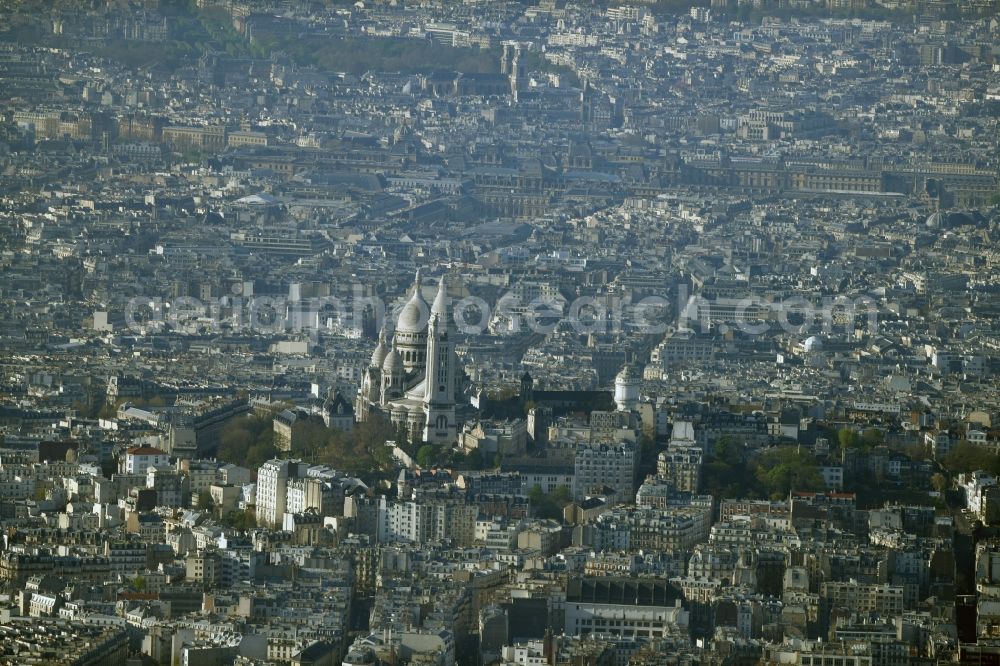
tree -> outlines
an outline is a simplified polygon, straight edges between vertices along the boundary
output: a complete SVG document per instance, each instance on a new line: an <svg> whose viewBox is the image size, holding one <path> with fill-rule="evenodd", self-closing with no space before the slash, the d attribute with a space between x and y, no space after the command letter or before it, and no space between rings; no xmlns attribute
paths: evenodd
<svg viewBox="0 0 1000 666"><path fill-rule="evenodd" d="M416 461L417 465L424 469L429 469L434 466L438 457L438 452L435 446L430 444L425 444L417 450Z"/></svg>
<svg viewBox="0 0 1000 666"><path fill-rule="evenodd" d="M205 511L211 511L214 507L214 502L211 495L208 491L201 491L197 497L197 509Z"/></svg>
<svg viewBox="0 0 1000 666"><path fill-rule="evenodd" d="M234 510L227 513L222 517L221 522L227 526L240 531L245 531L252 528L256 525L254 517L249 511Z"/></svg>
<svg viewBox="0 0 1000 666"><path fill-rule="evenodd" d="M1000 473L1000 458L984 448L980 447L965 440L961 440L943 459L942 464L949 472L956 474L982 470L995 474Z"/></svg>
<svg viewBox="0 0 1000 666"><path fill-rule="evenodd" d="M849 428L841 428L838 432L838 439L841 449L847 449L854 448L858 442L857 433Z"/></svg>
<svg viewBox="0 0 1000 666"><path fill-rule="evenodd" d="M545 493L537 483L529 492L529 501L535 516L539 518L547 518L561 521L563 508L572 502L572 494L569 488L563 485L554 489L549 493Z"/></svg>
<svg viewBox="0 0 1000 666"><path fill-rule="evenodd" d="M948 479L945 475L939 472L932 475L931 480L932 487L939 493L943 493L950 487L950 483Z"/></svg>
<svg viewBox="0 0 1000 666"><path fill-rule="evenodd" d="M714 445L713 458L730 466L735 466L742 465L745 461L743 453L743 446L734 441L730 436L723 436L716 441Z"/></svg>
<svg viewBox="0 0 1000 666"><path fill-rule="evenodd" d="M406 424L401 422L396 429L395 441L397 446L405 449L409 444L409 433Z"/></svg>
<svg viewBox="0 0 1000 666"><path fill-rule="evenodd" d="M712 454L706 457L703 467L703 484L706 491L718 498L749 497L760 497L764 492L752 469L748 467L745 452L745 445L725 435L715 442Z"/></svg>
<svg viewBox="0 0 1000 666"><path fill-rule="evenodd" d="M907 446L903 448L903 453L908 456L912 460L926 460L931 458L931 450L930 446L921 440L921 441Z"/></svg>
<svg viewBox="0 0 1000 666"><path fill-rule="evenodd" d="M371 457L373 462L378 469L385 469L391 466L393 459L391 448L387 446L383 443L382 445L374 445L371 450Z"/></svg>
<svg viewBox="0 0 1000 666"><path fill-rule="evenodd" d="M335 431L331 432L325 447L317 453L316 460L353 474L372 474L380 469L390 468L393 463L390 449L385 446L386 441L394 440L396 430L387 418L374 417L358 424L351 432Z"/></svg>
<svg viewBox="0 0 1000 666"><path fill-rule="evenodd" d="M273 411L258 412L243 418L230 419L220 435L220 442L216 455L219 460L251 468L256 467L277 455L278 451L273 442Z"/></svg>
<svg viewBox="0 0 1000 666"><path fill-rule="evenodd" d="M106 400L97 413L97 417L103 419L110 419L115 418L120 402L110 402Z"/></svg>
<svg viewBox="0 0 1000 666"><path fill-rule="evenodd" d="M243 419L238 418L230 420L224 427L219 436L219 446L216 455L221 459L243 455L249 446L249 441L253 438L251 434L250 417Z"/></svg>
<svg viewBox="0 0 1000 666"><path fill-rule="evenodd" d="M365 421L358 424L352 432L352 441L358 446L368 449L376 447L383 447L386 441L393 439L394 430L390 421L386 418L374 414L372 417Z"/></svg>
<svg viewBox="0 0 1000 666"><path fill-rule="evenodd" d="M530 502L534 504L541 501L545 494L543 490L539 484L535 484L529 491L528 497Z"/></svg>
<svg viewBox="0 0 1000 666"><path fill-rule="evenodd" d="M485 464L482 452L478 447L469 451L466 455L466 465L472 470L482 470Z"/></svg>
<svg viewBox="0 0 1000 666"><path fill-rule="evenodd" d="M861 441L865 448L873 448L881 445L884 443L885 437L884 433L881 429L875 428L867 428L862 434Z"/></svg>
<svg viewBox="0 0 1000 666"><path fill-rule="evenodd" d="M247 451L244 461L237 463L251 468L255 468L277 456L279 452L273 441L273 430L262 433Z"/></svg>
<svg viewBox="0 0 1000 666"><path fill-rule="evenodd" d="M793 490L810 491L821 490L825 485L814 456L809 452L800 450L792 445L783 447L776 447L764 452L758 459L755 474L767 494L776 500L786 496Z"/></svg>
<svg viewBox="0 0 1000 666"><path fill-rule="evenodd" d="M154 408L161 408L167 406L166 400L163 396L159 395L154 395L154 396L145 401L139 401L144 402L144 406Z"/></svg>
<svg viewBox="0 0 1000 666"><path fill-rule="evenodd" d="M487 391L487 398L489 402L503 402L512 399L518 395L517 389L508 387L493 391Z"/></svg>
<svg viewBox="0 0 1000 666"><path fill-rule="evenodd" d="M572 494L570 488L565 485L560 485L553 490L550 495L553 501L554 501L562 507L567 505L572 502Z"/></svg>
<svg viewBox="0 0 1000 666"><path fill-rule="evenodd" d="M655 432L651 426L645 426L639 440L639 446L640 468L650 472L655 471L657 454L655 438Z"/></svg>
<svg viewBox="0 0 1000 666"><path fill-rule="evenodd" d="M330 444L331 439L337 436L344 437L343 433L339 432L335 433L325 426L322 420L317 417L312 417L304 419L299 419L294 423L292 440L294 445L291 452L294 456L309 460L314 459L316 455Z"/></svg>

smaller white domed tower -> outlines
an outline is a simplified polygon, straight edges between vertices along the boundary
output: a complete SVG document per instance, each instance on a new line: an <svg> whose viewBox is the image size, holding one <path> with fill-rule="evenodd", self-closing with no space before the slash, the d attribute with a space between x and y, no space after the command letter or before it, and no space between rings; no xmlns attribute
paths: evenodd
<svg viewBox="0 0 1000 666"><path fill-rule="evenodd" d="M380 401L383 406L387 405L389 401L401 397L403 393L403 385L404 367L402 359L399 352L394 345L390 352L386 356L382 368L381 397Z"/></svg>
<svg viewBox="0 0 1000 666"><path fill-rule="evenodd" d="M384 327L379 334L378 343L373 352L370 362L369 367L376 368L381 368L382 365L386 356L389 351L386 335Z"/></svg>
<svg viewBox="0 0 1000 666"><path fill-rule="evenodd" d="M372 405L380 402L381 398L382 376L382 365L389 351L389 347L384 328L379 335L379 339L368 366L365 370L355 403L355 413L359 421L367 421L370 415Z"/></svg>
<svg viewBox="0 0 1000 666"><path fill-rule="evenodd" d="M626 364L618 374L615 380L615 387L614 400L618 410L629 412L637 409L640 401L640 392L641 380L630 364Z"/></svg>

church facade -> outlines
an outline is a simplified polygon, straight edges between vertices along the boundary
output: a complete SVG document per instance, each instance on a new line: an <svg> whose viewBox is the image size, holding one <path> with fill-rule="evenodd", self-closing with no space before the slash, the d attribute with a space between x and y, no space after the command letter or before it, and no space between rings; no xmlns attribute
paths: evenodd
<svg viewBox="0 0 1000 666"><path fill-rule="evenodd" d="M445 278L441 277L433 302L429 306L421 291L421 274L419 270L410 295L398 316L390 343L383 328L368 367L365 371L355 404L355 411L359 421L365 421L378 414L388 417L396 428L405 427L409 440L438 444L451 444L457 441L463 414L467 411L464 398L465 377L455 352L456 334Z"/></svg>

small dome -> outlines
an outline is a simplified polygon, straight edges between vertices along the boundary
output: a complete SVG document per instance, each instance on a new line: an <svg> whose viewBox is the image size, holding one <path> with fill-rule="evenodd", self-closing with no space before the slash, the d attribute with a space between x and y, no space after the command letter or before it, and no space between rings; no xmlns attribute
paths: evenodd
<svg viewBox="0 0 1000 666"><path fill-rule="evenodd" d="M809 337L804 341L803 346L805 351L818 351L822 350L823 346L823 340L819 337L814 335Z"/></svg>
<svg viewBox="0 0 1000 666"><path fill-rule="evenodd" d="M928 228L936 229L941 227L942 216L940 212L935 212L928 216L925 223Z"/></svg>
<svg viewBox="0 0 1000 666"><path fill-rule="evenodd" d="M380 336L378 343L374 350L371 358L370 367L374 367L377 368L382 366L388 352L387 346L385 343L384 336Z"/></svg>
<svg viewBox="0 0 1000 666"><path fill-rule="evenodd" d="M623 383L638 381L638 378L630 364L626 364L616 376L616 383Z"/></svg>
<svg viewBox="0 0 1000 666"><path fill-rule="evenodd" d="M385 372L393 372L398 370L402 370L403 365L402 358L398 351L394 347L386 356L381 369Z"/></svg>

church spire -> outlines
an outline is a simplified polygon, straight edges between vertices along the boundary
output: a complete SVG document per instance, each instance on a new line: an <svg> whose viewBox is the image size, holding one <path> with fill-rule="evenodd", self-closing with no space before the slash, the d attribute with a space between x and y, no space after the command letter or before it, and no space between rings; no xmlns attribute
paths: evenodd
<svg viewBox="0 0 1000 666"><path fill-rule="evenodd" d="M454 350L455 339L450 326L446 279L442 275L432 307L427 329L427 357L423 403L426 416L423 439L428 442L437 443L453 443L457 437L457 430L455 402L457 357Z"/></svg>
<svg viewBox="0 0 1000 666"><path fill-rule="evenodd" d="M450 299L447 293L447 287L444 274L439 281L438 290L431 308L431 317L438 315L442 320L442 324L447 321Z"/></svg>

